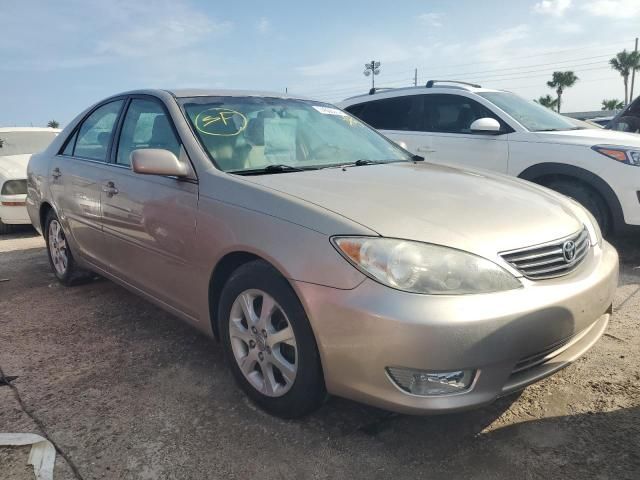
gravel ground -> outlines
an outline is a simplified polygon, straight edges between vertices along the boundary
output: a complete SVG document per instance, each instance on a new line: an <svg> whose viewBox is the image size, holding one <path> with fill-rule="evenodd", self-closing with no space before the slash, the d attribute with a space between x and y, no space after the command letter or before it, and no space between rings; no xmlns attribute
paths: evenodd
<svg viewBox="0 0 640 480"><path fill-rule="evenodd" d="M415 417L393 414L333 397L318 413L299 421L283 421L266 415L250 404L234 385L217 345L175 318L106 279L67 289L58 284L49 270L42 239L27 231L0 239L0 281L0 314L0 366L6 375L19 376L13 383L23 402L24 409L8 386L0 386L0 432L30 432L48 435L68 459L57 456L54 479L135 479L320 478L374 479L379 478L495 478L640 479L640 235L616 240L623 262L613 321L603 339L582 359L555 376L481 410L441 416ZM0 479L33 479L31 468L25 466L29 448L0 448Z"/></svg>

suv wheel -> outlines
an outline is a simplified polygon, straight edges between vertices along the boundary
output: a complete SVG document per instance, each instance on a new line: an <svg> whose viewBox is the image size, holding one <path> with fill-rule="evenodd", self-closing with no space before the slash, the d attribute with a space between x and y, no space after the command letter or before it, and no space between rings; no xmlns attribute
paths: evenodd
<svg viewBox="0 0 640 480"><path fill-rule="evenodd" d="M611 225L611 216L607 206L600 194L590 187L581 183L569 180L556 180L545 185L549 188L565 195L575 200L587 209L595 218L599 225L604 236L610 233Z"/></svg>
<svg viewBox="0 0 640 480"><path fill-rule="evenodd" d="M325 398L325 388L318 350L313 333L303 308L288 282L272 267L264 261L253 261L238 268L230 277L222 291L218 314L219 330L227 361L238 384L253 401L269 413L285 418L295 418L309 413L319 407Z"/></svg>

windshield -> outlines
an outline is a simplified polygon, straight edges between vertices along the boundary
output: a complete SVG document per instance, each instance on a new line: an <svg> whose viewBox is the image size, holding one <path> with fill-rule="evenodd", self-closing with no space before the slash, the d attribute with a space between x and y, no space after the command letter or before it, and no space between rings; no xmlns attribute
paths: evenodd
<svg viewBox="0 0 640 480"><path fill-rule="evenodd" d="M57 136L58 132L46 132L13 131L15 132L0 132L0 156L4 156L37 153L46 149L53 139Z"/></svg>
<svg viewBox="0 0 640 480"><path fill-rule="evenodd" d="M257 97L203 97L182 100L182 105L200 142L215 164L223 171L238 173L267 169L266 173L274 172L273 165L292 167L291 171L299 169L317 168L354 163L359 160L377 162L410 161L409 154L352 116L328 104L300 100Z"/></svg>
<svg viewBox="0 0 640 480"><path fill-rule="evenodd" d="M545 107L511 93L505 92L483 92L478 94L491 102L508 114L516 120L527 129L531 131L546 131L573 130L582 128L574 125L567 119Z"/></svg>

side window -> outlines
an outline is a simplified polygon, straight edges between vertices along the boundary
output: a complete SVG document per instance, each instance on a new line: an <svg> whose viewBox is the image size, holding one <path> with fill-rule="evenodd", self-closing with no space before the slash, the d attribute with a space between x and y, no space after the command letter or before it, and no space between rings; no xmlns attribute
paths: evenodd
<svg viewBox="0 0 640 480"><path fill-rule="evenodd" d="M460 95L442 94L430 94L424 96L424 130L433 132L456 133L467 134L471 133L470 127L473 122L478 119L487 117L497 119L503 126L503 122L498 118L488 109L474 100Z"/></svg>
<svg viewBox="0 0 640 480"><path fill-rule="evenodd" d="M62 155L67 155L69 156L73 155L73 152L75 145L78 132L77 129L68 141L62 153Z"/></svg>
<svg viewBox="0 0 640 480"><path fill-rule="evenodd" d="M130 155L134 150L148 148L171 150L178 158L181 144L174 132L170 120L159 103L153 100L139 99L133 99L128 107L120 136L116 159L116 164L130 166Z"/></svg>
<svg viewBox="0 0 640 480"><path fill-rule="evenodd" d="M348 111L376 129L414 131L420 130L420 103L417 96L402 96L392 98L368 102L346 109Z"/></svg>
<svg viewBox="0 0 640 480"><path fill-rule="evenodd" d="M122 99L104 105L95 110L90 116L85 119L78 131L77 137L73 154L75 156L101 161L106 160L109 145L118 116L123 103Z"/></svg>

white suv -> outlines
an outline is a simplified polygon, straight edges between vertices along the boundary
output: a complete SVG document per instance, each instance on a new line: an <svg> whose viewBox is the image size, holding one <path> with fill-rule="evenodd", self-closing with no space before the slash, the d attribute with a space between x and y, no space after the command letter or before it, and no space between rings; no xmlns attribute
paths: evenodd
<svg viewBox="0 0 640 480"><path fill-rule="evenodd" d="M482 88L478 85L448 81L429 81L426 86L371 91L369 95L352 97L339 104L342 108L361 119L413 153L425 157L429 162L455 164L498 171L535 182L574 198L592 212L605 232L622 229L625 225L640 226L640 135L600 129L587 129L577 126L569 119L507 91Z"/></svg>

